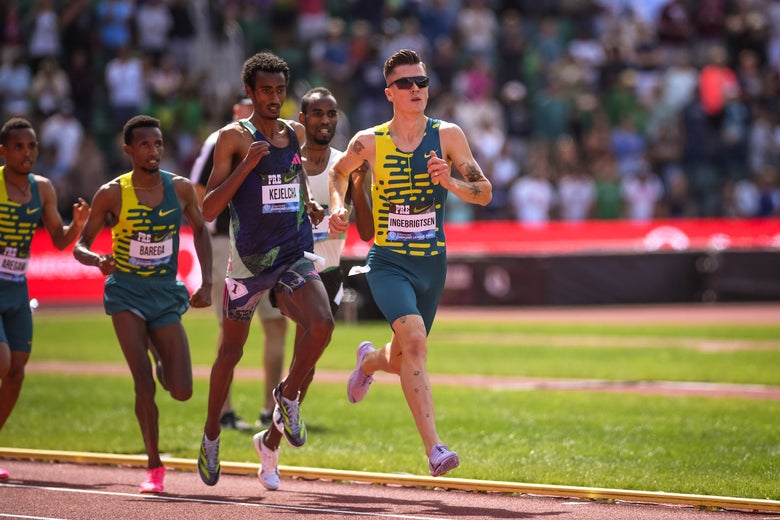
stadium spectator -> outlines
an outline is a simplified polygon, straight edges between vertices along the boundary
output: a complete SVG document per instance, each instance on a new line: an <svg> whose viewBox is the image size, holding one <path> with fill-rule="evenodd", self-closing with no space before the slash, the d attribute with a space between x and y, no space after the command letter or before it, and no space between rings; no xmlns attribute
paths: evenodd
<svg viewBox="0 0 780 520"><path fill-rule="evenodd" d="M140 58L135 57L131 48L127 46L123 46L118 49L117 54L114 58L110 59L105 68L105 75L104 80L108 103L109 132L111 139L111 146L108 152L108 159L109 165L112 170L120 169L126 156L121 149L121 143L118 137L126 121L135 115L139 114L147 101L147 84L143 64Z"/></svg>
<svg viewBox="0 0 780 520"><path fill-rule="evenodd" d="M135 54L134 49L128 46L122 46L117 51L116 57L112 58L107 64L105 70L105 82L113 124L112 129L118 132L129 118L139 113L147 100L147 83L143 63Z"/></svg>
<svg viewBox="0 0 780 520"><path fill-rule="evenodd" d="M649 142L647 158L650 163L652 170L658 173L665 185L668 185L669 177L672 173L676 173L682 169L683 138L678 119L665 121L659 128L657 133Z"/></svg>
<svg viewBox="0 0 780 520"><path fill-rule="evenodd" d="M633 166L633 170L622 177L622 195L625 202L625 218L634 221L648 221L658 216L660 204L664 195L663 185L659 177L650 169L650 165L643 161Z"/></svg>
<svg viewBox="0 0 780 520"><path fill-rule="evenodd" d="M72 101L74 106L74 113L88 134L93 128L93 121L96 105L95 100L99 85L99 80L95 75L89 61L90 54L87 50L79 48L72 53L67 71Z"/></svg>
<svg viewBox="0 0 780 520"><path fill-rule="evenodd" d="M0 39L6 49L10 49L17 50L17 48L24 48L25 41L24 39L27 34L23 29L24 22L21 7L18 2L3 2L0 6Z"/></svg>
<svg viewBox="0 0 780 520"><path fill-rule="evenodd" d="M606 59L606 53L603 43L597 40L590 24L585 20L579 20L575 22L575 32L572 38L568 43L567 51L583 68L586 78L586 82L584 87L591 91L598 87L598 71L603 65Z"/></svg>
<svg viewBox="0 0 780 520"><path fill-rule="evenodd" d="M94 8L97 16L96 23L99 39L101 54L99 59L101 66L105 66L108 60L115 56L120 49L129 47L133 44L132 25L136 7L134 0L99 0Z"/></svg>
<svg viewBox="0 0 780 520"><path fill-rule="evenodd" d="M718 214L721 201L721 186L718 159L718 151L717 134L712 126L708 115L705 111L697 90L697 95L684 108L681 115L682 141L683 145L681 164L688 180L689 191L696 207L698 216L714 217Z"/></svg>
<svg viewBox="0 0 780 520"><path fill-rule="evenodd" d="M368 43L369 46L363 59L357 63L350 87L351 97L354 101L354 108L352 122L358 128L366 127L376 121L388 120L392 115L383 91L384 79L382 75L383 59L381 58L378 38L371 36ZM367 31L371 29L366 22L356 22L356 30ZM342 128L347 126L346 121L338 125Z"/></svg>
<svg viewBox="0 0 780 520"><path fill-rule="evenodd" d="M350 100L350 83L354 72L350 52L350 41L346 33L346 22L339 18L332 18L328 24L325 37L321 41L316 41L312 44L309 58L317 74L333 93L336 99ZM344 100L344 109L350 110L350 105Z"/></svg>
<svg viewBox="0 0 780 520"><path fill-rule="evenodd" d="M67 74L60 66L56 58L49 56L42 59L32 81L30 95L35 106L37 118L46 118L56 113L63 103L71 101L71 85Z"/></svg>
<svg viewBox="0 0 780 520"><path fill-rule="evenodd" d="M766 106L759 104L753 105L752 122L749 133L748 139L747 164L750 176L760 171L767 165L780 163L780 127L777 116L770 113Z"/></svg>
<svg viewBox="0 0 780 520"><path fill-rule="evenodd" d="M769 4L774 3L774 0L758 0L754 1L746 0L737 0L730 3L725 25L726 29L725 44L729 58L728 63L733 66L736 62L736 58L742 51L751 50L758 56L759 61L762 65L766 63L768 43L770 39L770 29L769 20L767 16Z"/></svg>
<svg viewBox="0 0 780 520"><path fill-rule="evenodd" d="M523 76L522 64L528 38L521 13L515 9L510 9L503 12L500 18L500 28L497 40L496 51L496 58L497 80L499 84L504 84L510 81L519 81Z"/></svg>
<svg viewBox="0 0 780 520"><path fill-rule="evenodd" d="M722 120L723 112L728 92L737 91L739 87L736 74L729 66L727 62L728 56L726 50L721 46L715 46L709 50L707 64L701 69L698 81L702 107L708 117L713 130L718 131Z"/></svg>
<svg viewBox="0 0 780 520"><path fill-rule="evenodd" d="M621 118L619 125L612 129L610 138L611 146L611 151L615 158L618 170L621 176L626 176L636 170L646 154L647 148L647 142L645 136L639 131L636 119L636 115L631 113L626 113Z"/></svg>
<svg viewBox="0 0 780 520"><path fill-rule="evenodd" d="M692 50L694 55L698 57L703 56L703 52L717 43L723 40L725 33L725 27L727 12L727 0L701 0L692 4L691 23L694 29L696 37ZM687 53L692 52L688 49L682 49Z"/></svg>
<svg viewBox="0 0 780 520"><path fill-rule="evenodd" d="M686 0L668 0L661 10L659 14L657 25L657 31L659 43L663 46L667 60L676 52L688 46L692 35L692 24L686 3Z"/></svg>
<svg viewBox="0 0 780 520"><path fill-rule="evenodd" d="M591 214L596 195L594 180L579 157L579 152L575 140L570 136L564 136L555 143L555 163L553 167L558 178L557 185L559 214L561 220L571 222L580 222L588 219Z"/></svg>
<svg viewBox="0 0 780 520"><path fill-rule="evenodd" d="M492 184L494 191L492 200L484 209L482 213L483 218L489 220L511 220L512 218L508 194L511 184L518 178L521 167L521 163L516 156L511 143L506 141L500 153L493 163L489 171L491 175L487 178Z"/></svg>
<svg viewBox="0 0 780 520"><path fill-rule="evenodd" d="M767 218L780 216L780 184L777 183L780 179L780 171L777 165L766 165L756 176L756 185L758 189L758 208L755 216Z"/></svg>
<svg viewBox="0 0 780 520"><path fill-rule="evenodd" d="M592 217L601 220L613 220L622 218L623 214L622 180L619 174L614 160L612 156L608 151L598 156L593 158L590 167L594 178L595 186L595 199L593 209Z"/></svg>
<svg viewBox="0 0 780 520"><path fill-rule="evenodd" d="M446 95L451 92L455 84L455 79L458 75L462 66L461 61L461 57L458 53L458 48L455 42L448 36L441 36L434 44L431 50L434 56L429 72L432 82L431 87L435 93ZM386 107L384 96L382 96L382 106Z"/></svg>
<svg viewBox="0 0 780 520"><path fill-rule="evenodd" d="M449 0L431 0L427 2L420 2L416 15L420 25L424 30L424 34L428 41L429 48L433 49L442 38L450 39L454 33L458 16L458 4Z"/></svg>
<svg viewBox="0 0 780 520"><path fill-rule="evenodd" d="M719 134L720 164L723 178L735 180L746 177L749 173L746 167L750 120L750 112L748 106L743 100L743 92L737 88L726 89L725 96L725 103L723 109L723 115Z"/></svg>
<svg viewBox="0 0 780 520"><path fill-rule="evenodd" d="M74 115L73 104L69 99L61 102L58 110L45 119L41 126L40 145L43 151L51 155L51 162L48 171L44 172L54 186L60 200L70 198L71 193L70 184L70 174L74 168L81 150L81 145L85 129ZM61 213L67 208L60 208Z"/></svg>
<svg viewBox="0 0 780 520"><path fill-rule="evenodd" d="M164 107L171 107L175 102L182 91L185 78L171 54L163 52L156 63L150 63L145 68L145 75L148 87L149 97L152 104L158 105L161 110Z"/></svg>
<svg viewBox="0 0 780 520"><path fill-rule="evenodd" d="M2 101L3 119L15 116L27 116L30 112L30 102L29 95L32 85L33 73L25 58L22 47L8 47L4 49L3 62L0 66L0 100Z"/></svg>
<svg viewBox="0 0 780 520"><path fill-rule="evenodd" d="M169 50L177 66L184 71L189 71L193 66L193 54L196 42L197 34L197 30L193 14L193 7L191 3L186 0L170 0L168 6L171 22L170 28L168 33L169 45Z"/></svg>
<svg viewBox="0 0 780 520"><path fill-rule="evenodd" d="M521 175L510 188L509 197L515 220L524 224L537 226L547 223L553 216L553 211L557 203L557 193L554 185L551 180L551 174L546 143L536 142L531 145L528 166L525 174Z"/></svg>
<svg viewBox="0 0 780 520"><path fill-rule="evenodd" d="M201 86L201 92L205 91L211 105L216 106L229 106L234 102L235 92L241 91L241 69L246 46L246 39L242 25L240 4L236 2L228 2L220 8L219 4L214 1L210 19L213 24L212 31L207 36L207 64L205 76L206 84L204 90Z"/></svg>
<svg viewBox="0 0 780 520"><path fill-rule="evenodd" d="M389 39L385 47L387 49L413 49L428 60L432 55L432 48L427 37L423 32L423 28L417 18L409 16L402 19L400 30L393 38Z"/></svg>
<svg viewBox="0 0 780 520"><path fill-rule="evenodd" d="M673 60L668 64L663 73L661 79L662 92L661 103L672 113L679 114L683 107L693 99L698 83L698 71L693 65L691 52L687 49L683 49L674 54Z"/></svg>
<svg viewBox="0 0 780 520"><path fill-rule="evenodd" d="M53 58L57 60L61 58L61 50L59 24L59 18L53 0L35 0L31 15L30 30L28 42L28 51L29 63L34 73L38 71L40 63L47 58Z"/></svg>
<svg viewBox="0 0 780 520"><path fill-rule="evenodd" d="M491 62L495 59L496 45L500 30L499 20L495 12L489 5L489 0L464 0L463 4L458 11L456 21L457 36L467 56L481 57Z"/></svg>
<svg viewBox="0 0 780 520"><path fill-rule="evenodd" d="M533 138L543 140L548 143L552 143L560 137L569 133L569 123L572 112L571 99L567 98L560 80L556 74L550 73L546 75L547 85L543 90L536 92L532 99L533 105L531 114L532 134Z"/></svg>
<svg viewBox="0 0 780 520"><path fill-rule="evenodd" d="M96 48L97 34L96 14L90 0L73 0L67 2L60 16L60 40L63 47L62 62L67 69L73 62L73 58L76 53L87 53L87 63L92 63L98 53ZM67 70L70 76L71 70Z"/></svg>
<svg viewBox="0 0 780 520"><path fill-rule="evenodd" d="M135 13L135 26L136 44L140 52L151 59L153 65L158 67L161 56L167 51L169 44L169 36L173 23L168 5L162 0L147 0L138 4Z"/></svg>
<svg viewBox="0 0 780 520"><path fill-rule="evenodd" d="M300 0L296 3L297 10L296 33L299 41L305 44L320 38L326 33L329 20L326 2L325 0Z"/></svg>
<svg viewBox="0 0 780 520"><path fill-rule="evenodd" d="M767 44L767 65L776 74L780 74L780 2L770 2L767 8L767 15L769 26L769 40Z"/></svg>
<svg viewBox="0 0 780 520"><path fill-rule="evenodd" d="M664 184L664 194L659 211L659 216L663 218L690 218L695 216L696 207L691 200L688 190L688 181L683 172L680 168L676 168L667 172Z"/></svg>

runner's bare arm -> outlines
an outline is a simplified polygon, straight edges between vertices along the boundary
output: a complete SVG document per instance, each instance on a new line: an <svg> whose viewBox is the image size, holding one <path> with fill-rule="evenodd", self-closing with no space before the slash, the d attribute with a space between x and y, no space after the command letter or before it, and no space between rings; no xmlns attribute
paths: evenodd
<svg viewBox="0 0 780 520"><path fill-rule="evenodd" d="M116 222L117 213L121 205L121 191L117 182L113 181L100 187L93 198L89 214L73 249L73 254L77 261L85 265L98 267L103 275L107 275L113 273L115 269L115 262L112 253L102 254L92 251L91 248L96 237L108 222Z"/></svg>
<svg viewBox="0 0 780 520"><path fill-rule="evenodd" d="M210 235L200 210L197 194L193 185L189 180L183 177L175 176L174 181L174 186L182 207L182 211L192 230L195 249L197 254L201 272L202 284L192 295L190 301L193 307L205 307L211 305L212 267L212 253Z"/></svg>
<svg viewBox="0 0 780 520"><path fill-rule="evenodd" d="M375 146L373 133L368 130L364 130L355 135L350 142L346 151L333 166L329 173L329 189L331 200L331 217L329 221L330 233L334 235L346 232L348 225L348 211L346 207L345 198L351 172L356 170L367 163L369 168L373 168L373 151Z"/></svg>
<svg viewBox="0 0 780 520"><path fill-rule="evenodd" d="M89 206L84 199L79 197L73 208L73 222L65 227L58 209L57 196L54 187L49 179L36 174L35 181L38 186L42 204L41 221L50 236L53 244L57 249L62 250L74 242L78 236L84 224L89 213Z"/></svg>
<svg viewBox="0 0 780 520"><path fill-rule="evenodd" d="M221 130L214 148L213 167L207 183L206 194L203 200L202 215L208 221L213 221L225 208L244 180L261 158L270 153L269 143L265 141L252 141L251 134L238 123L231 123Z"/></svg>
<svg viewBox="0 0 780 520"><path fill-rule="evenodd" d="M433 181L437 182L463 200L470 203L485 206L492 200L492 185L484 175L480 167L474 158L465 135L459 126L451 123L443 123L440 132L441 147L443 157L439 159L434 152L428 162L428 170ZM463 179L455 178L450 174L453 167L461 173Z"/></svg>
<svg viewBox="0 0 780 520"><path fill-rule="evenodd" d="M369 174L368 169L368 163L364 162L360 167L352 172L350 176L350 187L349 189L352 206L355 212L355 220L360 238L364 241L368 241L374 238L374 224L371 203L365 189L366 178ZM369 187L371 181L369 180Z"/></svg>

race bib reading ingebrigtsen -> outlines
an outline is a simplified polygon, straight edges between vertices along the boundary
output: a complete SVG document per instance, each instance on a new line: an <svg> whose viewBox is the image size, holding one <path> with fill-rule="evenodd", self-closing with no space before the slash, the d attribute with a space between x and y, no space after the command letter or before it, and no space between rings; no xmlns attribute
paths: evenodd
<svg viewBox="0 0 780 520"><path fill-rule="evenodd" d="M388 227L388 239L394 241L411 241L428 240L435 237L436 229L436 216L433 202L419 204L394 204L389 214Z"/></svg>

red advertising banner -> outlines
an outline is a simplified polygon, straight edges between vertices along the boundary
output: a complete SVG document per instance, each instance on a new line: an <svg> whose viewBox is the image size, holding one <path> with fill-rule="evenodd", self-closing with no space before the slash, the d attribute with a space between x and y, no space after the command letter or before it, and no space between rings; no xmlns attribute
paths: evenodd
<svg viewBox="0 0 780 520"><path fill-rule="evenodd" d="M102 304L105 277L98 268L80 264L73 256L71 246L62 251L57 250L45 230L39 229L34 237L31 248L31 256L27 274L30 299L36 298L40 305L57 304L61 305ZM178 263L178 278L186 284L191 293L200 286L201 276L192 234L189 228L182 227L180 233L180 247ZM92 247L93 251L105 253L111 252L112 247L110 230L106 229L98 235Z"/></svg>
<svg viewBox="0 0 780 520"><path fill-rule="evenodd" d="M766 219L714 219L658 220L646 222L618 221L552 222L536 226L504 221L496 222L452 223L445 225L448 256L509 256L542 254L547 255L574 253L582 254L597 253L644 253L664 250L675 251L780 248L780 218ZM361 241L356 229L350 229L344 252L345 258L365 258L370 245Z"/></svg>
<svg viewBox="0 0 780 520"><path fill-rule="evenodd" d="M510 256L621 253L646 253L658 251L677 251L698 250L707 251L780 249L780 218L767 219L703 219L655 221L638 223L626 221L591 221L580 223L551 222L543 226L530 226L515 222L499 222L451 223L446 225L449 257L480 256ZM42 304L100 304L102 300L104 278L97 268L84 266L73 259L71 246L64 251L55 250L46 232L39 229L33 241L28 276L30 295ZM182 226L179 259L179 277L192 292L200 285L201 277L191 231ZM370 244L361 241L353 225L348 234L344 255L346 259L364 259ZM95 241L94 250L107 252L111 250L110 230L105 230Z"/></svg>

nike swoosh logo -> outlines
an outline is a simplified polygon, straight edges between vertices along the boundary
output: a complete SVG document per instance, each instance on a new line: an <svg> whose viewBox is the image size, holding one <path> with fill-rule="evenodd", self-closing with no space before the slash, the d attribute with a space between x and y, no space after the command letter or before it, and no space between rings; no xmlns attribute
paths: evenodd
<svg viewBox="0 0 780 520"><path fill-rule="evenodd" d="M26 211L27 214L30 215L35 213L39 211L42 208L27 208Z"/></svg>
<svg viewBox="0 0 780 520"><path fill-rule="evenodd" d="M161 209L160 211L159 209L159 216L162 217L166 216L171 213L175 211L176 211L177 208L175 208L165 211Z"/></svg>
<svg viewBox="0 0 780 520"><path fill-rule="evenodd" d="M424 158L427 159L431 157L431 152L429 152L424 154Z"/></svg>
<svg viewBox="0 0 780 520"><path fill-rule="evenodd" d="M283 182L286 184L291 182L297 178L299 174L295 174L290 177L289 177L286 175L283 176Z"/></svg>
<svg viewBox="0 0 780 520"><path fill-rule="evenodd" d="M413 213L415 214L419 214L425 212L432 206L429 204L423 207L413 207Z"/></svg>

